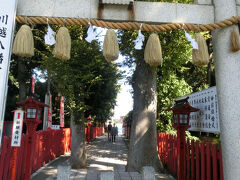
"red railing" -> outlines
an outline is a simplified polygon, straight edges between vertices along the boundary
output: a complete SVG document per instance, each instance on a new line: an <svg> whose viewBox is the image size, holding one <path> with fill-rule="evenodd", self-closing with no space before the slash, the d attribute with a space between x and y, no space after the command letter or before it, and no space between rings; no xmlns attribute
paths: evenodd
<svg viewBox="0 0 240 180"><path fill-rule="evenodd" d="M71 134L69 128L64 129L58 130L38 131L36 134L35 139L33 143L33 152L32 173L53 159L69 151L71 146ZM0 155L0 179L4 180L8 180L10 176L12 167L13 159L14 157L13 152L14 148L11 147L11 137L4 136L2 140ZM28 136L22 133L21 146L17 150L17 160L16 179L24 179L25 165L26 163L25 158L30 155L26 153L26 145L28 140Z"/></svg>
<svg viewBox="0 0 240 180"><path fill-rule="evenodd" d="M33 154L32 169L32 173L39 169L39 168L43 166L50 161L61 155L65 154L66 152L70 151L71 143L71 135L70 128L64 128L66 129L41 131L37 131L33 144ZM14 152L14 148L11 147L11 137L4 136L2 140L0 155L0 180L6 180L10 179L11 171L13 164ZM22 134L21 145L17 150L17 160L16 179L24 179L24 175L26 162L26 156L29 156L29 154L26 154L26 147L28 139L28 135ZM95 137L103 135L104 131L102 127L91 127L91 138L97 138ZM84 133L87 133L86 129Z"/></svg>
<svg viewBox="0 0 240 180"><path fill-rule="evenodd" d="M197 142L186 140L186 158L185 164L186 168L185 177L186 180L219 180L217 179L223 180L222 154L220 145L219 149L216 144L206 143L203 140L200 144L198 140ZM157 138L158 142L158 150L160 158L165 167L169 170L172 175L177 176L177 141L176 136L173 136L166 133L159 133Z"/></svg>
<svg viewBox="0 0 240 180"><path fill-rule="evenodd" d="M104 128L102 127L91 127L90 132L90 138L93 139L94 139L98 136L102 136L104 132ZM86 129L85 132L86 133L87 133Z"/></svg>

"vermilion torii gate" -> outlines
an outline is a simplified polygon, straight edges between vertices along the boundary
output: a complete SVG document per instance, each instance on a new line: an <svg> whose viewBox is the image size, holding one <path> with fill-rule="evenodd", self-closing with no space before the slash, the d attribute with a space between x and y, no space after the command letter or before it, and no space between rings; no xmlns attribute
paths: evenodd
<svg viewBox="0 0 240 180"><path fill-rule="evenodd" d="M223 158L224 178L227 180L231 180L240 179L240 112L239 108L240 98L240 52L233 53L230 49L230 38L232 30L231 23L227 27L212 31L213 39L217 87L219 103L219 112L221 127L221 134ZM177 4L154 2L134 2L135 14L135 22L158 24L163 23L177 23L175 22L194 24L207 24L216 22L240 15L240 0L196 0L196 4L189 5L183 4ZM81 18L97 19L98 9L98 0L28 0L18 0L17 16L37 17ZM114 4L105 6L102 16L102 20L119 22L128 21L128 13L125 6ZM39 20L40 23L45 24L45 21ZM59 25L64 21L58 21ZM115 0L115 2L120 2L120 0Z"/></svg>

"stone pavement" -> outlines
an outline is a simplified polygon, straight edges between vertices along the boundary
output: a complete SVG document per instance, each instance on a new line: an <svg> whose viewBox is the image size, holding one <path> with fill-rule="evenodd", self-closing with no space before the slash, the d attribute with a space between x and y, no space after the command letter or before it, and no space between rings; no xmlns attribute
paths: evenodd
<svg viewBox="0 0 240 180"><path fill-rule="evenodd" d="M137 172L125 172L125 168L127 161L127 148L124 141L123 142L123 137L117 137L115 142L111 142L107 140L107 135L102 135L104 136L98 137L87 146L88 159L87 162L88 166L87 169L82 169L78 170L72 169L71 170L70 180L97 180L99 177L101 171L114 171L114 180L141 180L141 174ZM44 179L49 180L57 180L57 166L61 164L61 165L65 165L70 164L70 153L64 155L50 163L34 174L32 175L31 180L42 180ZM156 174L156 178L160 180L171 180L174 179L170 176L162 174Z"/></svg>

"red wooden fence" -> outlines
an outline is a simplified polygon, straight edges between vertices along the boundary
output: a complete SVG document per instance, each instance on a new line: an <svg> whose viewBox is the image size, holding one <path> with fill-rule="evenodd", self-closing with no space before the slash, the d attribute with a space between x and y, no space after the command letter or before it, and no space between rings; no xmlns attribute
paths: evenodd
<svg viewBox="0 0 240 180"><path fill-rule="evenodd" d="M98 136L102 136L104 132L104 128L102 127L91 127L90 132L90 138L93 139L94 139ZM87 128L85 128L85 133L87 137Z"/></svg>
<svg viewBox="0 0 240 180"><path fill-rule="evenodd" d="M32 173L53 159L69 151L71 146L71 134L69 128L64 128L66 129L57 130L39 131L36 133L35 140L33 144L33 152ZM11 137L4 136L2 141L0 155L0 179L4 180L8 180L10 176L12 167L13 159L13 152L14 148L11 147ZM17 164L16 179L24 179L25 165L26 163L25 158L30 155L26 153L26 146L28 138L26 134L22 134L21 147L17 148Z"/></svg>
<svg viewBox="0 0 240 180"><path fill-rule="evenodd" d="M197 140L196 142L187 140L186 142L185 163L186 167L185 178L187 180L219 180L217 179L223 180L222 156L221 147L220 145L219 149L216 144L206 143L204 141L200 143ZM175 176L177 175L177 141L176 137L165 133L159 133L157 138L158 142L158 150L160 158L165 167Z"/></svg>
<svg viewBox="0 0 240 180"><path fill-rule="evenodd" d="M32 169L32 173L39 169L39 168L43 166L50 161L61 155L66 153L66 152L70 151L71 143L71 135L70 128L63 129L57 130L37 131L36 134L35 139L33 143L33 154ZM11 147L11 137L4 136L2 141L0 155L0 180L6 180L10 179L10 176L13 163L13 154L14 148ZM28 139L28 135L22 134L21 147L17 148L17 166L16 179L24 179L24 175L26 162L26 156L29 156L29 154L26 154L26 147ZM96 136L100 136L103 135L104 131L102 127L91 127L91 139L96 138ZM87 132L85 128L85 135Z"/></svg>

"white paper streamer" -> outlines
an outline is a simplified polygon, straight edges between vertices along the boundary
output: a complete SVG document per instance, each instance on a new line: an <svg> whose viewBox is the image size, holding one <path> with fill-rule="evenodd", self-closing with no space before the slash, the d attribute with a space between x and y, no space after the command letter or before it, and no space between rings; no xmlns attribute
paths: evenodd
<svg viewBox="0 0 240 180"><path fill-rule="evenodd" d="M183 25L183 29L185 33L185 36L190 43L191 43L192 47L192 48L197 50L198 48L198 44L194 38L192 38L192 36L188 33L186 32L184 28L184 23Z"/></svg>
<svg viewBox="0 0 240 180"><path fill-rule="evenodd" d="M45 42L46 44L51 46L55 44L56 40L55 42L55 35L53 31L49 25L48 22L48 18L47 20L48 28L47 32L44 37Z"/></svg>
<svg viewBox="0 0 240 180"><path fill-rule="evenodd" d="M133 41L135 44L134 48L138 50L141 50L143 45L143 43L145 39L144 35L141 33L141 31L142 23L138 32L138 36L136 40Z"/></svg>
<svg viewBox="0 0 240 180"><path fill-rule="evenodd" d="M88 36L84 39L88 42L91 43L93 39L94 40L96 38L97 34L94 30L94 29L90 22L88 24L90 25L88 29L87 34Z"/></svg>

